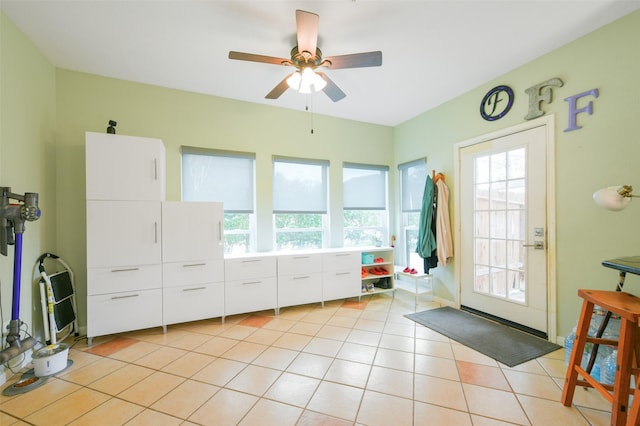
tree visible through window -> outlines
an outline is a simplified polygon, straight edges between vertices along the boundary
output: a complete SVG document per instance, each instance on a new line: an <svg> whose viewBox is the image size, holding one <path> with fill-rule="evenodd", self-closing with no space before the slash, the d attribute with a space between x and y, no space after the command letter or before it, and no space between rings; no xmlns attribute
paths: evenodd
<svg viewBox="0 0 640 426"><path fill-rule="evenodd" d="M387 186L388 166L369 165L350 163L343 163L343 184L344 204L343 208L344 224L344 243L345 247L366 246L373 245L378 242L388 241Z"/></svg>
<svg viewBox="0 0 640 426"><path fill-rule="evenodd" d="M295 159L283 157L273 157L273 202L275 246L276 250L289 249L321 248L325 245L327 223L328 175L329 161L317 160Z"/></svg>
<svg viewBox="0 0 640 426"><path fill-rule="evenodd" d="M421 257L416 253L416 249L418 238L418 233L424 188L427 175L426 163L426 159L420 159L414 161L398 165L398 169L400 173L400 185L402 220L404 243L405 264L419 270L423 267Z"/></svg>
<svg viewBox="0 0 640 426"><path fill-rule="evenodd" d="M224 218L225 253L242 253L254 251L255 240L254 189L255 154L243 153L187 147L182 147L182 200L187 201L223 201Z"/></svg>

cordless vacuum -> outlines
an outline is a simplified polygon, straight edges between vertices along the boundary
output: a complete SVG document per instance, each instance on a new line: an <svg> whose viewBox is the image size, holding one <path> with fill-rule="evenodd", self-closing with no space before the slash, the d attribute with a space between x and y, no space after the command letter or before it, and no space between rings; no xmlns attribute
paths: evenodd
<svg viewBox="0 0 640 426"><path fill-rule="evenodd" d="M0 352L0 365L4 363L34 347L37 342L35 338L31 337L20 340L20 327L22 323L19 318L22 257L22 245L25 221L35 221L39 219L41 212L38 206L38 193L26 193L22 195L11 193L10 187L0 187L1 196L0 203L0 254L7 256L7 245L14 245L13 293L12 298L12 314L8 329L6 340L8 347ZM13 204L9 201L14 200L18 202Z"/></svg>

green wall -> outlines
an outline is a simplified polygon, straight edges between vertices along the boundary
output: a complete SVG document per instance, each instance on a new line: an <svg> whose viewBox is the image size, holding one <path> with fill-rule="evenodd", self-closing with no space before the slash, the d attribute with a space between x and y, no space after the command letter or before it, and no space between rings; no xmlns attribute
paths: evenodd
<svg viewBox="0 0 640 426"><path fill-rule="evenodd" d="M615 289L617 272L600 266L603 260L640 254L640 204L637 200L621 212L610 212L596 206L592 200L594 190L611 185L630 184L640 189L638 162L640 154L640 51L637 44L640 39L640 12L635 12L621 19L498 78L394 128L395 158L400 163L422 156L428 156L428 170L434 169L445 173L453 200L456 183L454 179L454 147L457 143L523 123L528 111L528 96L525 89L554 77L560 78L564 83L563 87L553 89L553 98L550 104L542 103L542 110L555 116L556 175L557 301L558 314L557 335L564 336L576 324L582 299L577 298L577 288ZM510 86L516 94L514 106L504 118L493 122L484 121L479 114L480 101L486 92L501 83ZM563 99L595 88L599 89L599 98L587 97L578 103L578 108L584 107L589 99L593 102L593 115L579 114L577 122L583 129L564 132L568 125L568 103ZM433 270L445 293L452 295L455 291L455 259L451 265ZM640 277L628 275L626 287L628 291L640 293ZM452 218L454 233L460 225Z"/></svg>
<svg viewBox="0 0 640 426"><path fill-rule="evenodd" d="M397 206L395 164L426 156L429 168L445 173L454 198L454 144L524 122L528 104L524 89L553 77L560 77L566 85L555 89L553 103L542 106L546 113L556 115L556 200L558 335L565 335L576 320L580 303L575 292L581 287L612 289L618 275L599 265L603 259L632 255L640 242L636 202L618 214L597 208L590 198L595 188L624 183L639 185L636 166L640 151L640 51L636 45L640 35L640 11L620 20L394 128L373 125L317 115L313 117L315 133L310 133L311 114L56 69L1 12L0 118L0 185L11 186L15 192L39 192L43 216L39 221L27 224L23 269L22 317L32 334L42 335L38 295L31 283L34 262L41 253L49 250L65 258L76 273L81 327L86 322L84 131L105 131L109 118L118 121L117 132L125 134L162 138L167 148L167 200L180 200L180 145L256 152L259 251L271 249L271 155L282 155L331 160L331 245L341 245L341 161L391 165L391 204ZM515 106L506 117L492 124L481 119L477 111L484 92L498 84L509 84L516 92ZM577 122L585 127L565 134L569 110L563 98L597 87L601 96L594 100L594 115L580 114ZM13 254L0 258L1 295L4 321L9 320ZM448 295L455 292L454 263L434 270ZM637 276L627 278L627 288L632 292L640 283ZM395 231L398 236L398 218L391 218Z"/></svg>
<svg viewBox="0 0 640 426"><path fill-rule="evenodd" d="M58 170L57 182L59 204L64 206L64 214L59 213L57 248L61 256L68 258L77 273L80 317L82 326L86 317L85 219L84 140L86 131L105 132L109 118L117 121L116 133L161 138L166 146L167 184L167 200L180 200L180 147L184 145L228 150L254 152L256 156L258 251L272 250L272 155L327 159L330 163L331 247L342 246L342 161L393 165L392 128L316 115L313 119L314 134L310 132L311 113L294 111L107 78L58 69L57 73L58 151L65 165Z"/></svg>
<svg viewBox="0 0 640 426"><path fill-rule="evenodd" d="M55 68L24 36L4 14L0 14L0 186L10 187L13 193L37 192L40 196L39 203L43 216L36 222L27 222L23 240L23 260L21 274L20 318L26 325L25 329L31 334L41 335L42 327L39 293L33 269L36 260L41 253L56 249L56 191L55 176L57 166L55 144L56 111L55 100ZM4 334L6 324L11 318L14 246L8 246L8 256L0 256L0 301L2 309L2 330ZM0 366L0 382L5 371ZM10 365L21 360L16 358Z"/></svg>

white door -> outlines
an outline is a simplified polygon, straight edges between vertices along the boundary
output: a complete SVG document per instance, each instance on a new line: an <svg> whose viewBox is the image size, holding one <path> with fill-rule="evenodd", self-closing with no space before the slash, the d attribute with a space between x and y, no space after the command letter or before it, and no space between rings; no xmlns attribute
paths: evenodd
<svg viewBox="0 0 640 426"><path fill-rule="evenodd" d="M463 306L514 322L544 333L548 333L547 249L547 201L546 128L540 126L461 148L460 154L460 216L461 225L460 240L461 246L460 301Z"/></svg>

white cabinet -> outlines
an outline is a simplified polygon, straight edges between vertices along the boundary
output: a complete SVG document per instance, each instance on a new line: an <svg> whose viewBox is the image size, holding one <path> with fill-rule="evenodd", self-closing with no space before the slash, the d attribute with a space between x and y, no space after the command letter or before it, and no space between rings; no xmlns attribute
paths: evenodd
<svg viewBox="0 0 640 426"><path fill-rule="evenodd" d="M163 241L162 254L163 262L188 261L214 259L222 259L224 255L223 224L223 204L218 202L168 202L162 202L162 229Z"/></svg>
<svg viewBox="0 0 640 426"><path fill-rule="evenodd" d="M361 271L360 267L361 261L361 251L339 251L323 254L323 300L332 300L344 298L357 297L361 296Z"/></svg>
<svg viewBox="0 0 640 426"><path fill-rule="evenodd" d="M393 292L395 288L394 271L394 249L391 247L370 247L362 250L362 295L384 292Z"/></svg>
<svg viewBox="0 0 640 426"><path fill-rule="evenodd" d="M277 261L275 256L264 255L225 259L225 315L229 315L273 309L277 310Z"/></svg>
<svg viewBox="0 0 640 426"><path fill-rule="evenodd" d="M164 325L224 316L224 285L223 232L222 228L223 214L223 203L203 202L163 202L162 206L163 314Z"/></svg>
<svg viewBox="0 0 640 426"><path fill-rule="evenodd" d="M86 169L87 279L87 333L89 344L95 336L151 327L162 325L162 263L161 202L164 196L164 147L160 140L87 132L86 137Z"/></svg>
<svg viewBox="0 0 640 426"><path fill-rule="evenodd" d="M85 148L86 158L86 190L87 200L154 200L159 201L165 199L165 150L162 141L158 139L100 133L87 132Z"/></svg>
<svg viewBox="0 0 640 426"><path fill-rule="evenodd" d="M87 200L87 264L89 268L95 267L112 266L116 267L124 266L154 264L160 264L162 247L161 240L161 218L160 201L99 201Z"/></svg>
<svg viewBox="0 0 640 426"><path fill-rule="evenodd" d="M322 255L313 253L309 254L301 254L292 255L280 255L277 260L278 272L278 308L282 307L312 303L318 302L322 302Z"/></svg>

